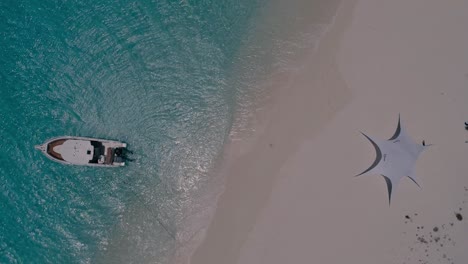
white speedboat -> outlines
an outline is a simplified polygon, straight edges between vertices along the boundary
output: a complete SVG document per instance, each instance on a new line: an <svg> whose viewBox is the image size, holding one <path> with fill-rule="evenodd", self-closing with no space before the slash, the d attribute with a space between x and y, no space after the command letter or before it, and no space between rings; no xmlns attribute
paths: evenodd
<svg viewBox="0 0 468 264"><path fill-rule="evenodd" d="M62 137L58 137L47 140L44 144L35 146L35 148L39 150L52 160L63 164L74 165L94 166L99 167L117 167L125 165L125 153L127 144L121 142L101 139L82 137L64 136Z"/></svg>

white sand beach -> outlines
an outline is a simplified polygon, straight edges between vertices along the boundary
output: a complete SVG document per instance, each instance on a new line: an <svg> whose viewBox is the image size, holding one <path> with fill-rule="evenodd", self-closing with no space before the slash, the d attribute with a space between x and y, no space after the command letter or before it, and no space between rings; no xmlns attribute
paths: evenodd
<svg viewBox="0 0 468 264"><path fill-rule="evenodd" d="M465 263L468 259L468 143L468 134L463 124L468 118L468 30L468 1L408 0L355 0L342 2L334 23L323 37L317 49L311 49L301 69L272 89L272 98L260 121L261 125L248 150L227 163L228 176L225 192L219 197L217 209L204 241L192 256L191 264L214 264L355 263L364 264L387 263ZM369 167L376 156L371 143L361 135L360 131L376 138L389 139L396 129L399 113L404 126L415 141L434 144L422 153L417 163L416 174L420 188L406 177L395 187L390 207L385 182L380 175L353 176Z"/></svg>

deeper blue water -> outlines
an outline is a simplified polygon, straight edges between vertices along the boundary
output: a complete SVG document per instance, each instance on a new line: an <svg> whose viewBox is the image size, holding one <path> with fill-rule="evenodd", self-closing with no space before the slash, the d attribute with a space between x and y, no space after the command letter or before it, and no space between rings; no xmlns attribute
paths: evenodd
<svg viewBox="0 0 468 264"><path fill-rule="evenodd" d="M216 163L232 124L237 90L226 82L254 14L261 4L259 0L220 1L214 0L144 0L140 1L80 0L74 1L52 0L8 0L0 2L0 153L0 263L93 263L106 262L135 263L167 263L181 239L179 229L188 209L194 210L200 204L193 204L193 198L203 191L209 180L208 173ZM88 136L126 141L134 152L134 161L124 168L104 169L64 166L47 159L33 147L49 138L62 135Z"/></svg>

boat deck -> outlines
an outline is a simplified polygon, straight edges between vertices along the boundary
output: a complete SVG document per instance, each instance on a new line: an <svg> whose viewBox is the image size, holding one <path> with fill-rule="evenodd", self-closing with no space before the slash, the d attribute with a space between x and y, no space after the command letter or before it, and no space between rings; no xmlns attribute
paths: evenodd
<svg viewBox="0 0 468 264"><path fill-rule="evenodd" d="M63 160L63 157L58 153L53 150L54 147L61 145L66 141L66 139L62 139L60 140L54 141L48 144L47 151L47 153L54 157L55 158L60 159L58 160Z"/></svg>
<svg viewBox="0 0 468 264"><path fill-rule="evenodd" d="M105 164L112 164L113 162L113 152L112 148L107 148L107 152L105 156Z"/></svg>

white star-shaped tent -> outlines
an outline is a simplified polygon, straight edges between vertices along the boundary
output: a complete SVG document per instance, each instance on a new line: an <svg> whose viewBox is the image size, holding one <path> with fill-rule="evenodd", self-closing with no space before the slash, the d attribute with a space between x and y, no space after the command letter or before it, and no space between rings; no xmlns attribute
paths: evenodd
<svg viewBox="0 0 468 264"><path fill-rule="evenodd" d="M391 200L392 190L399 182L404 177L409 177L415 184L419 186L416 180L415 169L416 162L419 156L428 145L420 144L415 143L401 126L400 117L398 121L398 126L393 136L388 140L381 140L372 138L362 133L372 144L376 151L376 159L370 167L356 176L359 176L366 173L379 174L383 176L387 185L389 200L389 204Z"/></svg>

